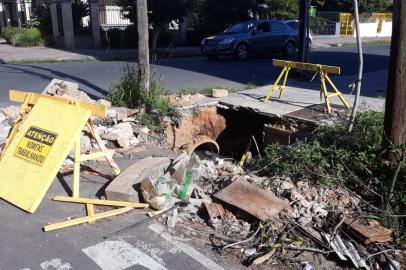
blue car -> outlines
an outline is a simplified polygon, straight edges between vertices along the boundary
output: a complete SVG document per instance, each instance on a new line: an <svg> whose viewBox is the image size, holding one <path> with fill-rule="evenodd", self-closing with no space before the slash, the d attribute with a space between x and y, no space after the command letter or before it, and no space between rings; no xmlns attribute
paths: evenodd
<svg viewBox="0 0 406 270"><path fill-rule="evenodd" d="M201 47L202 53L211 59L216 59L220 56L225 55L231 55L240 60L244 60L251 54L282 53L289 58L295 55L298 42L298 32L283 21L269 20L252 20L233 25L222 33L211 37L204 38L201 43Z"/></svg>

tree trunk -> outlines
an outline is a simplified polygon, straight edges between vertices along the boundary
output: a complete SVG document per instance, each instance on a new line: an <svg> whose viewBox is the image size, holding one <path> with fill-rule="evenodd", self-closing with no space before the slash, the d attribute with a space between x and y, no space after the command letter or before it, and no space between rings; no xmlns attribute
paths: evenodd
<svg viewBox="0 0 406 270"><path fill-rule="evenodd" d="M386 101L384 127L385 134L384 141L387 147L391 143L398 146L406 144L406 61L406 1L402 0L393 0L393 22L390 58ZM388 157L389 161L395 163L400 155L389 154Z"/></svg>
<svg viewBox="0 0 406 270"><path fill-rule="evenodd" d="M147 0L137 0L137 17L138 39L139 37L138 44L138 80L140 88L144 91L148 92L150 87L150 78L149 55L149 51L148 23L147 4Z"/></svg>

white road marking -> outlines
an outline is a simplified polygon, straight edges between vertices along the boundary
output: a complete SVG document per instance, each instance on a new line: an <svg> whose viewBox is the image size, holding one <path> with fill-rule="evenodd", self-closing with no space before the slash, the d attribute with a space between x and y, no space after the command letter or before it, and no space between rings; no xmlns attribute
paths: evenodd
<svg viewBox="0 0 406 270"><path fill-rule="evenodd" d="M54 258L54 259L47 261L41 263L40 266L43 270L67 270L72 269L71 265L68 263L64 262L60 259L58 258Z"/></svg>
<svg viewBox="0 0 406 270"><path fill-rule="evenodd" d="M208 269L213 270L225 270L209 258L202 254L198 251L192 247L182 242L175 239L169 234L165 232L164 233L164 229L161 225L157 224L152 224L148 226L149 229L158 234L162 237L169 242L173 244L179 249L198 262Z"/></svg>
<svg viewBox="0 0 406 270"><path fill-rule="evenodd" d="M140 265L148 269L153 270L167 270L166 268L153 259L143 252L122 240L117 241L105 241L81 250L89 257L103 270L121 270L125 269L134 265Z"/></svg>

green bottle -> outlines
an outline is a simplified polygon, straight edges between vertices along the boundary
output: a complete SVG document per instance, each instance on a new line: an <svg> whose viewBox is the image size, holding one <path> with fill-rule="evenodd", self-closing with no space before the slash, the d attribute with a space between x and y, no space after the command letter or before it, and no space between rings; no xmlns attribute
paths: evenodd
<svg viewBox="0 0 406 270"><path fill-rule="evenodd" d="M186 200L186 195L190 185L193 174L193 171L187 169L185 172L182 184L178 195L181 200L184 201Z"/></svg>

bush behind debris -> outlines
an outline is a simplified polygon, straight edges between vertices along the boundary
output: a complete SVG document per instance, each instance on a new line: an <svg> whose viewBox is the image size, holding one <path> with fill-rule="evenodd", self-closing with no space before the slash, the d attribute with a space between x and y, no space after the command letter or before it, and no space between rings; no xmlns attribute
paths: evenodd
<svg viewBox="0 0 406 270"><path fill-rule="evenodd" d="M165 96L166 92L162 84L153 76L150 80L150 90L147 92L140 88L139 84L138 75L136 67L127 65L124 69L121 78L114 83L113 84L106 98L111 102L113 106L132 108L140 108L143 112L140 116L140 121L154 131L162 131L160 117L167 115L171 116L176 114L176 110L170 102L169 98Z"/></svg>
<svg viewBox="0 0 406 270"><path fill-rule="evenodd" d="M267 147L265 157L257 162L256 169L261 169L262 175L273 176L288 176L298 179L304 179L326 185L343 185L357 193L362 197L385 211L388 203L392 206L392 211L401 214L406 213L406 165L402 164L391 203L387 201L394 173L396 169L384 159L386 153L383 149L383 124L384 114L380 112L362 112L356 118L353 133L348 133L346 123L324 127L317 131L311 139L307 141L297 142L291 145L272 144ZM405 220L400 219L395 223L399 224L395 229L401 234L406 234L402 225ZM399 151L403 149L392 146L393 151ZM394 225L386 217L387 225Z"/></svg>

